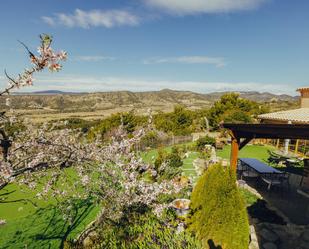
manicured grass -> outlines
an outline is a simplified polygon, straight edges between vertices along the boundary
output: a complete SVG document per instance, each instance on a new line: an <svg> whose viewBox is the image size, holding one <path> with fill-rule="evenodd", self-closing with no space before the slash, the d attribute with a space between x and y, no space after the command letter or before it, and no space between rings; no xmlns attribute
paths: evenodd
<svg viewBox="0 0 309 249"><path fill-rule="evenodd" d="M140 153L140 154L143 160L148 163L153 163L155 160L158 154L158 150L160 149L153 149L143 152ZM181 148L183 146L190 146L194 144L193 142L188 142L183 144L175 145L175 147L177 147ZM165 151L169 153L172 150L173 146L167 146L163 148L161 148Z"/></svg>
<svg viewBox="0 0 309 249"><path fill-rule="evenodd" d="M239 157L244 157L255 158L265 162L267 162L269 155L267 151L269 150L273 150L273 147L269 146L253 145L248 145L243 148L243 149L239 151ZM227 159L231 158L230 157L231 146L229 145L225 146L224 146L223 150L217 150L217 156Z"/></svg>
<svg viewBox="0 0 309 249"><path fill-rule="evenodd" d="M185 176L196 176L196 172L193 166L193 161L199 157L199 153L197 152L189 152L189 156L183 160L183 167L182 165L183 172ZM158 149L154 149L146 152L141 153L141 156L144 161L148 163L154 163L155 160L158 155ZM167 147L163 148L165 152L171 152L172 146ZM189 145L193 143L188 143L185 145ZM181 146L180 144L179 147Z"/></svg>
<svg viewBox="0 0 309 249"><path fill-rule="evenodd" d="M184 175L187 176L195 177L196 176L196 172L194 167L193 165L193 161L199 157L199 153L197 152L190 152L189 156L183 160L183 165L182 167Z"/></svg>
<svg viewBox="0 0 309 249"><path fill-rule="evenodd" d="M244 200L245 200L246 206L250 206L257 202L259 199L259 198L248 190L241 188L240 187L240 192Z"/></svg>
<svg viewBox="0 0 309 249"><path fill-rule="evenodd" d="M98 207L96 207L89 202L85 201L80 201L74 205L76 213L74 216L71 224L63 219L63 212L54 205L50 205L44 208L35 209L28 216L21 218L11 219L7 221L7 224L0 228L0 248L59 248L60 244L69 239L73 239L86 228L86 227L95 217L98 211Z"/></svg>
<svg viewBox="0 0 309 249"><path fill-rule="evenodd" d="M252 145L246 145L239 153L239 157L250 157L258 159L262 161L267 162L268 156L269 158L268 150L272 150L274 149L270 146ZM190 153L189 157L184 159L183 162L183 166L184 174L188 176L190 175L192 176L196 176L196 174L195 170L193 166L193 161L199 157L199 153L197 152L190 152ZM155 160L158 154L158 150L157 149L153 149L146 152L143 152L141 155L144 161L148 163L153 163ZM230 157L230 153L231 149L230 145L226 145L222 150L217 150L217 156L225 159L229 159ZM172 147L168 147L163 148L165 151L170 152Z"/></svg>
<svg viewBox="0 0 309 249"><path fill-rule="evenodd" d="M0 219L5 219L7 224L0 226L0 248L59 248L61 241L68 238L72 239L86 227L96 216L100 208L93 205L88 201L80 201L75 203L73 211L74 216L72 225L63 219L63 211L61 211L55 198L49 196L47 200L39 200L36 196L37 191L15 184L10 184L0 191Z"/></svg>

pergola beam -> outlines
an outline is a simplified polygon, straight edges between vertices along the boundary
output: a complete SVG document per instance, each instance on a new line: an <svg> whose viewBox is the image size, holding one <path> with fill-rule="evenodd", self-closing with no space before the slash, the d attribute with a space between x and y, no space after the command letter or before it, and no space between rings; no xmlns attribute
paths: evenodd
<svg viewBox="0 0 309 249"><path fill-rule="evenodd" d="M246 138L242 141L240 142L239 146L239 150L240 150L250 142L253 138L254 137L250 137Z"/></svg>
<svg viewBox="0 0 309 249"><path fill-rule="evenodd" d="M247 138L249 137L260 138L283 139L309 139L309 125L297 124L224 124L223 127L228 129L237 134L238 138Z"/></svg>

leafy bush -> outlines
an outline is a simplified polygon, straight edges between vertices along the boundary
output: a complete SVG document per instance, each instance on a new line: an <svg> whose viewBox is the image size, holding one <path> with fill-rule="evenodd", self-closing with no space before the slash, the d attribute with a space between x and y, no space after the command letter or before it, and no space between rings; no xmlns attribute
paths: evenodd
<svg viewBox="0 0 309 249"><path fill-rule="evenodd" d="M95 120L90 120L92 121L82 119L80 118L70 118L66 119L62 119L58 121L62 121L53 128L56 129L65 129L63 128L72 129L81 129L81 130L83 133L87 133L91 127L92 127L98 124L101 121ZM55 122L53 119L51 122L50 120L50 125Z"/></svg>
<svg viewBox="0 0 309 249"><path fill-rule="evenodd" d="M159 171L161 166L165 160L167 154L163 149L159 149L158 151L158 155L154 163L155 168L157 172Z"/></svg>
<svg viewBox="0 0 309 249"><path fill-rule="evenodd" d="M191 193L192 191L192 187L190 186L185 186L187 187L183 187L178 193L168 194L160 194L158 197L157 202L161 204L166 203L170 203L176 199L181 199L186 198L184 199L190 198Z"/></svg>
<svg viewBox="0 0 309 249"><path fill-rule="evenodd" d="M141 140L141 144L146 147L153 147L151 148L158 146L159 142L159 138L157 133L154 131L150 131L145 135L143 136Z"/></svg>
<svg viewBox="0 0 309 249"><path fill-rule="evenodd" d="M6 132L8 137L14 137L16 133L20 132L25 130L26 127L25 126L22 122L16 122L14 123L5 123L4 128L5 132Z"/></svg>
<svg viewBox="0 0 309 249"><path fill-rule="evenodd" d="M158 156L154 162L155 168L158 174L157 178L166 179L171 179L175 177L176 176L181 174L181 167L183 164L179 151L177 147L173 147L171 153L167 153L163 150L159 150L158 152Z"/></svg>
<svg viewBox="0 0 309 249"><path fill-rule="evenodd" d="M205 147L205 145L210 145L214 146L216 142L217 141L213 138L208 136L203 137L199 138L196 142L196 149L199 151L203 151Z"/></svg>
<svg viewBox="0 0 309 249"><path fill-rule="evenodd" d="M182 160L180 156L179 151L177 147L173 147L171 152L167 157L166 159L168 167L177 168L181 167L183 164Z"/></svg>
<svg viewBox="0 0 309 249"><path fill-rule="evenodd" d="M106 221L103 223L99 233L99 238L97 241L97 248L124 249L137 249L141 248L156 249L166 248L173 249L180 249L184 248L191 249L199 249L201 247L198 241L188 233L184 232L176 233L178 221L177 222L175 213L171 210L164 211L160 218L153 214L147 206L137 204L126 208L123 212L123 216L117 221Z"/></svg>
<svg viewBox="0 0 309 249"><path fill-rule="evenodd" d="M109 138L109 132L111 132L122 124L126 132L130 134L134 132L138 125L145 125L147 122L147 117L139 116L135 115L133 111L129 111L131 112L125 112L121 113L113 114L109 117L103 120L102 120L96 125L92 129L89 134L89 138L92 138L96 136L96 134L101 134L104 138Z"/></svg>
<svg viewBox="0 0 309 249"><path fill-rule="evenodd" d="M188 218L189 229L195 233L197 237L203 242L203 248L208 248L209 243L212 243L225 249L243 249L248 248L249 240L249 231L248 216L243 199L236 185L236 178L234 173L224 168L220 165L214 165L199 179L193 191L191 198L191 212Z"/></svg>

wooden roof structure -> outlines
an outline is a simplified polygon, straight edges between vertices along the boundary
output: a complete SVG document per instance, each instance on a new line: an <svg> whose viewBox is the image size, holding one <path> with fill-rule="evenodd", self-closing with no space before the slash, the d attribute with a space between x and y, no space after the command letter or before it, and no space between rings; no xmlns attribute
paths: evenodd
<svg viewBox="0 0 309 249"><path fill-rule="evenodd" d="M223 127L230 131L230 135L232 139L231 148L231 165L232 169L236 170L237 166L238 154L239 150L240 150L254 138L287 139L298 139L309 140L309 124L266 124L260 123L262 124L223 124Z"/></svg>

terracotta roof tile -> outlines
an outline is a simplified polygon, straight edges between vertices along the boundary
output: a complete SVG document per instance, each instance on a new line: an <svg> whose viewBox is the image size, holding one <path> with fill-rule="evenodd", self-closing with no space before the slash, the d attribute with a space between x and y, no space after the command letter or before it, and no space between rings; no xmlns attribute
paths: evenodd
<svg viewBox="0 0 309 249"><path fill-rule="evenodd" d="M300 91L309 90L309 87L302 87L300 88L299 88L295 91Z"/></svg>
<svg viewBox="0 0 309 249"><path fill-rule="evenodd" d="M291 121L293 124L293 121L299 123L309 123L309 108L300 108L298 109L290 110L264 114L258 116L259 119L265 120L271 120L288 121L286 122Z"/></svg>

